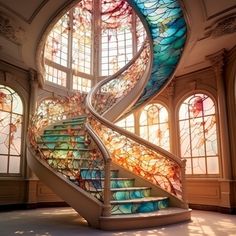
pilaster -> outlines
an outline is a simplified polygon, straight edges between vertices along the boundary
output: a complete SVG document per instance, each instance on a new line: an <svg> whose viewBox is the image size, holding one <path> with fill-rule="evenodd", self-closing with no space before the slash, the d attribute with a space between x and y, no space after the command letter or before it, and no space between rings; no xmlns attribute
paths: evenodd
<svg viewBox="0 0 236 236"><path fill-rule="evenodd" d="M219 121L219 130L220 150L222 166L222 178L227 180L231 180L232 178L232 173L230 157L229 140L228 126L227 117L226 99L225 88L223 72L224 60L224 56L225 52L224 50L220 50L214 54L207 56L206 59L210 61L215 73L217 88L217 96L218 114L220 118Z"/></svg>

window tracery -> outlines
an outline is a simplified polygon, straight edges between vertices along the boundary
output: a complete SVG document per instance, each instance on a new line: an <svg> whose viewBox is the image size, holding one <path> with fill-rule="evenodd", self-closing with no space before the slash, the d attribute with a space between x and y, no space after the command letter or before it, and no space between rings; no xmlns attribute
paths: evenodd
<svg viewBox="0 0 236 236"><path fill-rule="evenodd" d="M23 111L23 104L20 97L14 90L9 87L0 84L0 151L1 149L0 156L0 174L6 175L13 174L20 174L21 163L22 147L22 138L21 140L22 133Z"/></svg>
<svg viewBox="0 0 236 236"><path fill-rule="evenodd" d="M199 93L191 96L184 100L180 107L179 112L179 129L180 135L181 157L187 159L186 166L186 174L195 175L208 175L219 174L219 158L218 149L217 134L216 111L214 101L208 96L205 94Z"/></svg>

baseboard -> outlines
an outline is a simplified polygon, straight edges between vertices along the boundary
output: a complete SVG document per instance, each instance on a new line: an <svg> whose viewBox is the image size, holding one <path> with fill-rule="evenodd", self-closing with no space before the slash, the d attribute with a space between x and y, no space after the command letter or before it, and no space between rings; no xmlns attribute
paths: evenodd
<svg viewBox="0 0 236 236"><path fill-rule="evenodd" d="M211 211L223 213L228 214L236 214L236 208L230 208L218 206L209 205L193 204L189 203L189 207L192 209L201 210L207 211Z"/></svg>
<svg viewBox="0 0 236 236"><path fill-rule="evenodd" d="M65 202L41 202L37 203L28 203L16 204L0 205L0 212L10 211L19 210L24 210L31 209L42 208L59 207L69 207L69 205Z"/></svg>

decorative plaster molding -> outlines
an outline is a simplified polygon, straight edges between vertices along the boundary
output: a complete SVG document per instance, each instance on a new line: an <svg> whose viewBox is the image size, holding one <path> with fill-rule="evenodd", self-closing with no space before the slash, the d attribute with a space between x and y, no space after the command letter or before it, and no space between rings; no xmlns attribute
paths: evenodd
<svg viewBox="0 0 236 236"><path fill-rule="evenodd" d="M236 15L229 15L219 20L212 25L210 27L206 28L206 33L204 34L208 37L216 38L221 36L227 34L235 33L236 31Z"/></svg>
<svg viewBox="0 0 236 236"><path fill-rule="evenodd" d="M225 49L221 49L221 50L213 54L206 56L206 60L210 61L210 62L212 66L213 67L217 69L221 72L223 71L224 61L225 56L226 52Z"/></svg>
<svg viewBox="0 0 236 236"><path fill-rule="evenodd" d="M19 45L23 43L23 40L25 35L25 31L19 26L15 23L11 17L6 15L5 13L1 12L0 13L0 35L4 36L6 38L14 43Z"/></svg>

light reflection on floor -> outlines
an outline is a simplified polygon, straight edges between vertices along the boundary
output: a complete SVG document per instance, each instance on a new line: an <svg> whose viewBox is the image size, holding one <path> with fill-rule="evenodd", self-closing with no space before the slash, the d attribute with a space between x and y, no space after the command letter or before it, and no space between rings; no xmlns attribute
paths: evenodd
<svg viewBox="0 0 236 236"><path fill-rule="evenodd" d="M72 209L67 207L68 208L47 208L22 211L0 212L0 236L19 236L23 235L34 236L68 236L79 235L84 236L91 235L102 236L104 235L119 236L165 236L236 236L236 215L231 215L212 212L192 210L192 221L173 225L148 229L125 231L114 231L112 232L99 230L90 228L85 220L81 217Z"/></svg>

